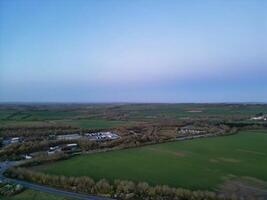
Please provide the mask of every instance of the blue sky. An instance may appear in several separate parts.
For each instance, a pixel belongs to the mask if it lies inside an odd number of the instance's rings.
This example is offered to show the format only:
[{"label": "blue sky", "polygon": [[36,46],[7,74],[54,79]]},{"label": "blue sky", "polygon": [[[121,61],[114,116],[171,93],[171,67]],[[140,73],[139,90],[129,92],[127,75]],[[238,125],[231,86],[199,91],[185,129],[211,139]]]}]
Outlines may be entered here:
[{"label": "blue sky", "polygon": [[116,0],[0,0],[0,101],[51,102],[243,102],[267,102],[267,1],[261,0],[206,0],[202,1],[192,0],[136,0],[130,1]]}]

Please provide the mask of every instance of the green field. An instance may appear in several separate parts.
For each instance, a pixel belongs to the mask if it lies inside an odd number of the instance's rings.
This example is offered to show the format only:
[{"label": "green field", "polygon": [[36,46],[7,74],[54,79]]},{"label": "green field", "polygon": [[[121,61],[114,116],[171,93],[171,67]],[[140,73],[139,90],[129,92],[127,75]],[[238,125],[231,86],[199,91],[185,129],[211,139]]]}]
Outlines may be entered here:
[{"label": "green field", "polygon": [[4,111],[0,111],[0,120],[11,121],[37,121],[50,120],[54,120],[66,118],[71,118],[69,117],[75,116],[79,114],[79,112],[75,111],[53,111],[43,110],[41,111],[37,110],[33,111],[29,110],[23,111],[13,110],[15,111],[9,110],[5,111],[4,109]]},{"label": "green field", "polygon": [[140,122],[158,120],[165,118],[177,120],[189,117],[190,118],[196,118],[217,117],[221,118],[234,117],[243,117],[244,119],[248,119],[258,113],[267,113],[267,104],[206,104],[72,104],[68,104],[28,105],[18,105],[8,106],[4,104],[0,105],[0,126],[31,126],[60,125],[70,125],[77,126],[81,128],[110,128],[116,126],[124,125],[128,122]]},{"label": "green field", "polygon": [[0,127],[27,127],[36,126],[34,127],[43,126],[56,126],[54,125],[63,126],[69,125],[74,127],[92,129],[111,128],[127,124],[131,124],[131,121],[113,120],[106,119],[99,117],[98,118],[92,117],[90,113],[99,112],[98,114],[105,111],[105,107],[101,108],[100,112],[99,110],[95,111],[97,107],[92,110],[86,108],[82,110],[78,108],[73,108],[70,110],[64,107],[60,109],[42,110],[24,110],[20,111],[19,109],[11,110],[0,109]]},{"label": "green field", "polygon": [[57,125],[62,126],[71,125],[71,126],[79,128],[94,129],[111,128],[123,125],[129,125],[134,124],[134,122],[120,121],[111,120],[97,119],[83,119],[79,120],[64,120],[44,121],[5,121],[1,123],[0,122],[0,127],[32,127],[37,126],[35,127],[42,126],[49,126]]},{"label": "green field", "polygon": [[57,196],[46,193],[36,191],[32,190],[26,190],[21,193],[18,194],[11,197],[1,197],[0,195],[0,200],[71,200],[60,196]]},{"label": "green field", "polygon": [[68,124],[77,127],[83,128],[96,129],[107,128],[111,128],[122,125],[126,124],[130,124],[130,122],[122,121],[109,120],[99,119],[83,119],[79,120],[66,121],[63,123]]},{"label": "green field", "polygon": [[[129,114],[129,119],[135,120],[142,119],[153,118],[158,118],[167,117],[179,119],[180,118],[189,117],[193,118],[219,116],[217,117],[236,116],[242,116],[249,117],[261,112],[267,113],[267,105],[261,105],[245,104],[247,105],[239,104],[127,104],[129,105],[118,106],[112,110],[116,111],[125,112]],[[196,110],[200,112],[191,112]]]},{"label": "green field", "polygon": [[116,151],[91,155],[78,156],[69,160],[57,162],[52,164],[37,167],[36,170],[41,170],[47,173],[60,175],[77,176],[87,175],[97,180],[101,178],[106,178],[110,180],[118,179],[122,179],[138,181],[146,181],[152,184],[167,184],[172,186],[183,187],[193,189],[212,189],[225,181],[228,177],[241,177],[248,176],[267,181],[267,130],[259,131],[244,131],[232,136],[218,137],[179,142],[174,142],[143,147],[139,148]]}]

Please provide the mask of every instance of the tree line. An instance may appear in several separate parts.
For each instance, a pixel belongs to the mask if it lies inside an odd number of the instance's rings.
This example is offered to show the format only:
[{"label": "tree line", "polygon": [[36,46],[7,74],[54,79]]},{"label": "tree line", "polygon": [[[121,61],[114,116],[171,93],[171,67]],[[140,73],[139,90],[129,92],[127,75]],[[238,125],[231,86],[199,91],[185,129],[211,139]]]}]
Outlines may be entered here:
[{"label": "tree line", "polygon": [[17,144],[12,144],[7,146],[0,150],[0,160],[4,160],[12,158],[16,160],[16,158],[19,158],[19,156],[25,154],[29,154],[33,152],[43,151],[49,149],[49,147],[54,146],[70,143],[74,142],[78,142],[75,140],[50,140],[52,141],[46,140],[42,140],[44,141],[30,141]]},{"label": "tree line", "polygon": [[[85,152],[94,150],[111,149],[116,148],[121,149],[142,146],[144,145],[160,143],[175,140],[177,136],[177,127],[170,127],[171,131],[167,130],[168,134],[163,130],[169,127],[161,126],[139,126],[126,129],[128,128],[118,128],[113,131],[120,133],[121,137],[117,140],[99,141],[91,141],[87,139],[82,138],[77,140],[52,140],[42,139],[40,142],[40,139],[33,139],[22,143],[14,144],[7,146],[0,150],[0,156],[2,161],[8,158],[15,158],[23,154],[29,154],[33,152],[44,151],[48,150],[52,146],[62,145],[70,143],[77,143],[82,151]],[[211,128],[211,130],[218,134],[224,134],[236,132],[236,129],[221,125],[221,126]]]},{"label": "tree line", "polygon": [[81,193],[98,195],[108,197],[115,198],[121,200],[186,200],[215,200],[220,199],[225,200],[226,198],[213,192],[207,191],[192,191],[187,189],[177,188],[170,187],[166,185],[162,185],[152,186],[145,182],[136,183],[132,181],[122,180],[116,180],[112,182],[105,179],[103,179],[96,181],[91,178],[86,176],[80,177],[70,177],[64,176],[50,175],[26,169],[26,168],[15,167],[9,169],[5,174],[9,177],[28,181],[63,189],[69,191]]}]

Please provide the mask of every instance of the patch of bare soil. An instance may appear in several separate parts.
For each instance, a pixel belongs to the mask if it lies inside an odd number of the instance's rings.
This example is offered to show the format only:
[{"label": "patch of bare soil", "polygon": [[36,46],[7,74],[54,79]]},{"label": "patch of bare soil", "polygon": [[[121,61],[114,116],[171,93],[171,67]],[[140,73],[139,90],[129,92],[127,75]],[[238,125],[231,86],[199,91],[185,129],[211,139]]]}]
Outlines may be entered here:
[{"label": "patch of bare soil", "polygon": [[237,159],[231,158],[219,157],[221,158],[218,158],[220,161],[232,163],[237,163],[241,162],[241,161]]},{"label": "patch of bare soil", "polygon": [[248,177],[244,177],[239,179],[227,180],[224,184],[219,187],[218,192],[220,195],[225,197],[226,198],[230,198],[240,200],[266,200],[267,198],[267,191],[266,187],[267,183],[263,181],[254,178]]},{"label": "patch of bare soil", "polygon": [[175,155],[179,157],[184,157],[185,155],[185,153],[183,152],[175,152]]},{"label": "patch of bare soil", "polygon": [[267,154],[260,152],[254,151],[242,149],[237,149],[237,151],[248,153],[252,153],[253,154],[265,156]]},{"label": "patch of bare soil", "polygon": [[220,162],[219,161],[215,159],[209,159],[209,162],[216,163]]},{"label": "patch of bare soil", "polygon": [[161,153],[165,153],[177,156],[178,157],[182,157],[186,156],[186,153],[185,152],[181,152],[181,151],[176,152],[165,150],[163,150],[155,148],[149,148],[149,150],[150,150]]},{"label": "patch of bare soil", "polygon": [[190,110],[186,112],[193,113],[200,113],[204,111],[201,110]]}]

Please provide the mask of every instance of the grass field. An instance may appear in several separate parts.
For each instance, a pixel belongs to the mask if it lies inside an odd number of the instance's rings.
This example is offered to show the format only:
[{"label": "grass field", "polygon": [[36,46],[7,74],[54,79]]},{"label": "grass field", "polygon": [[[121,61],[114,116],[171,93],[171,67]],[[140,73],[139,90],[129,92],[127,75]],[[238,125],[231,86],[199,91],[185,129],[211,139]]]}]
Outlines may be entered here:
[{"label": "grass field", "polygon": [[[129,118],[136,120],[140,119],[164,117],[177,118],[189,117],[194,118],[213,116],[218,116],[222,117],[229,116],[236,116],[240,115],[248,117],[256,114],[262,112],[267,113],[267,105],[256,105],[250,104],[252,105],[232,104],[234,105],[228,104],[130,104],[128,105],[124,105],[115,109],[119,111],[124,111],[129,113]],[[191,112],[193,111],[200,111],[198,112]]]},{"label": "grass field", "polygon": [[0,197],[1,200],[71,200],[60,196],[57,196],[46,193],[36,191],[32,190],[26,190],[21,193],[18,194],[11,197]]},{"label": "grass field", "polygon": [[64,124],[68,124],[74,126],[76,126],[82,128],[96,129],[105,128],[111,128],[122,125],[127,124],[125,123],[130,124],[130,122],[122,121],[109,120],[99,119],[81,119],[79,120],[65,121]]},{"label": "grass field", "polygon": [[[187,117],[193,118],[210,117],[214,117],[241,116],[248,119],[258,113],[267,113],[267,105],[265,104],[258,105],[250,104],[245,105],[243,104],[120,104],[122,105],[114,104],[76,104],[72,105],[70,104],[28,105],[21,105],[5,106],[4,104],[0,105],[0,126],[7,126],[18,125],[22,126],[37,125],[46,125],[47,123],[51,123],[60,125],[62,123],[69,125],[76,125],[82,128],[98,128],[103,126],[106,128],[121,125],[122,122],[118,121],[106,120],[107,116],[111,119],[123,119],[117,116],[123,116],[124,121],[137,121],[141,122],[146,121],[150,122],[152,120],[166,118],[171,118],[176,120]],[[93,120],[97,120],[96,125],[92,127]]]},{"label": "grass field", "polygon": [[17,110],[0,110],[0,127],[13,127],[15,126],[20,127],[27,126],[25,127],[38,126],[53,126],[57,125],[60,126],[69,125],[80,128],[98,129],[101,128],[111,128],[132,123],[129,121],[110,120],[101,118],[94,118],[88,114],[89,110],[88,112],[84,112],[78,109],[76,110],[69,110],[66,108],[62,108],[59,110],[25,110],[21,111]]},{"label": "grass field", "polygon": [[13,121],[0,121],[0,127],[32,127],[37,126],[35,127],[42,126],[48,126],[59,125],[64,126],[69,125],[74,127],[90,129],[110,128],[123,125],[130,125],[134,123],[135,122],[123,121],[114,120],[96,119],[78,119],[73,120],[65,119],[67,120],[63,120],[43,121],[29,121],[31,120],[23,121],[19,120],[17,121],[11,120]]},{"label": "grass field", "polygon": [[152,184],[167,184],[173,186],[195,189],[213,189],[231,177],[241,177],[248,176],[267,181],[267,130],[259,131],[244,131],[232,136],[218,137],[179,142],[174,142],[147,146],[139,148],[80,156],[71,159],[37,167],[36,170],[40,170],[52,174],[74,176],[81,176],[85,175],[90,176],[97,180],[101,178],[106,178],[110,180],[119,179],[123,179],[137,181],[146,181]]},{"label": "grass field", "polygon": [[29,110],[25,111],[18,111],[16,110],[12,111],[8,110],[6,111],[0,111],[0,120],[13,121],[37,121],[50,120],[54,120],[66,118],[70,118],[71,117],[79,114],[79,112],[73,111],[47,111],[49,110],[37,111],[39,110],[33,111]]}]

